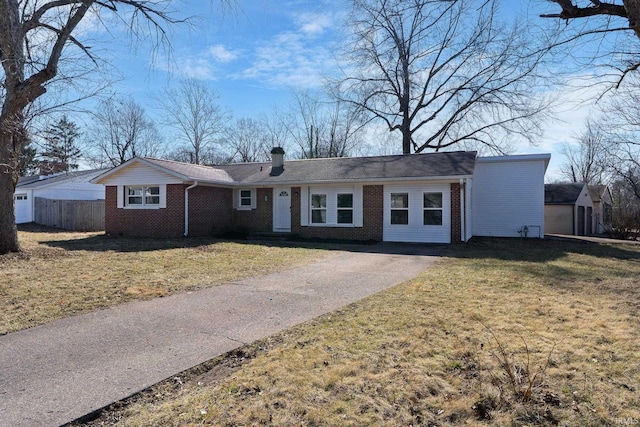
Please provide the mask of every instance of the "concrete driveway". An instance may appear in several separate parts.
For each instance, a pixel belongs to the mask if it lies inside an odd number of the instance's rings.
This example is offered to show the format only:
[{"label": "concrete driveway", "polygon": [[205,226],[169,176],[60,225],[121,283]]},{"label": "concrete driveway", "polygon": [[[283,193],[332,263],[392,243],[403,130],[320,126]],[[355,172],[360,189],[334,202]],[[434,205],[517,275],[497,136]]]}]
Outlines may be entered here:
[{"label": "concrete driveway", "polygon": [[438,256],[442,248],[435,246],[380,244],[333,252],[328,258],[291,270],[149,301],[131,303],[89,314],[64,319],[41,326],[0,337],[0,426],[59,426],[133,394],[175,374],[251,342],[336,309],[416,276]]}]

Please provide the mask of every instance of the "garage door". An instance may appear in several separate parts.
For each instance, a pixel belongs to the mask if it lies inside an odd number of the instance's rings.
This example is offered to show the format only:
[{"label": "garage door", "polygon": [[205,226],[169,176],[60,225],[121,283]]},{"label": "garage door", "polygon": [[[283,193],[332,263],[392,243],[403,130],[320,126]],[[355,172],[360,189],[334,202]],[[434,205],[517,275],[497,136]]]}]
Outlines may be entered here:
[{"label": "garage door", "polygon": [[383,237],[384,241],[407,242],[444,243],[451,243],[451,201],[450,184],[440,184],[384,185],[384,220]]},{"label": "garage door", "polygon": [[16,222],[17,224],[24,223],[28,223],[33,221],[31,210],[31,201],[26,194],[15,194],[14,199]]}]

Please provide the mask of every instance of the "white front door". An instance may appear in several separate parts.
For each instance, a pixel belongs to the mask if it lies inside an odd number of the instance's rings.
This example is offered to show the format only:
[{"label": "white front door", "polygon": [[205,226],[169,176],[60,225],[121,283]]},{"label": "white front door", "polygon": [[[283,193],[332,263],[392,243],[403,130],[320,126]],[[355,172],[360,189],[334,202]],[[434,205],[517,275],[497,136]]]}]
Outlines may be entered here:
[{"label": "white front door", "polygon": [[291,231],[291,189],[287,187],[288,188],[274,188],[274,203],[273,226],[274,231],[287,232]]}]

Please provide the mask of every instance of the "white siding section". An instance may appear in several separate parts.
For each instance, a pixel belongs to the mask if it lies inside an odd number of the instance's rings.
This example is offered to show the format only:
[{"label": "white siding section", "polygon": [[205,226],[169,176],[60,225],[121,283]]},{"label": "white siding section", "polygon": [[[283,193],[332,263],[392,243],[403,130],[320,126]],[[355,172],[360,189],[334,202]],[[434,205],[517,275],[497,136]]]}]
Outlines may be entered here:
[{"label": "white siding section", "polygon": [[[436,184],[416,183],[410,184],[384,185],[384,203],[383,241],[438,243],[451,243],[451,183]],[[443,200],[443,222],[441,226],[423,225],[423,196],[424,192],[442,192]],[[409,193],[409,225],[391,225],[390,198],[391,193]]]},{"label": "white siding section", "polygon": [[127,167],[124,168],[110,176],[103,181],[105,186],[122,185],[147,185],[170,184],[180,184],[184,182],[176,177],[149,166],[138,163],[134,163]]},{"label": "white siding section", "polygon": [[474,174],[472,197],[472,232],[473,236],[520,237],[519,230],[525,225],[529,227],[529,237],[538,237],[538,233],[544,234],[544,176],[546,168],[545,159],[532,159],[514,160],[514,157],[505,156],[501,158],[477,159]]},{"label": "white siding section", "polygon": [[473,183],[473,179],[466,179],[465,184],[465,214],[463,218],[465,225],[464,241],[468,241],[473,236],[472,231],[472,205]]},{"label": "white siding section", "polygon": [[[14,195],[14,209],[16,224],[27,223],[33,222],[34,218],[33,213],[33,195],[31,190],[25,190],[23,191],[17,191]],[[16,196],[21,196],[21,200],[16,200]]]}]

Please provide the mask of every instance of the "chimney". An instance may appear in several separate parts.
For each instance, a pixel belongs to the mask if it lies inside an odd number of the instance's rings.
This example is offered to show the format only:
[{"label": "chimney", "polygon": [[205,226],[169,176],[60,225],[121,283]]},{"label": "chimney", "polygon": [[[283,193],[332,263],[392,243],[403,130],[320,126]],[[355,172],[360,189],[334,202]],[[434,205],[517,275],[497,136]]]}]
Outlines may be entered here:
[{"label": "chimney", "polygon": [[272,160],[272,168],[270,174],[271,176],[275,176],[279,175],[283,172],[284,168],[284,156],[285,152],[282,147],[275,147],[271,150]]}]

